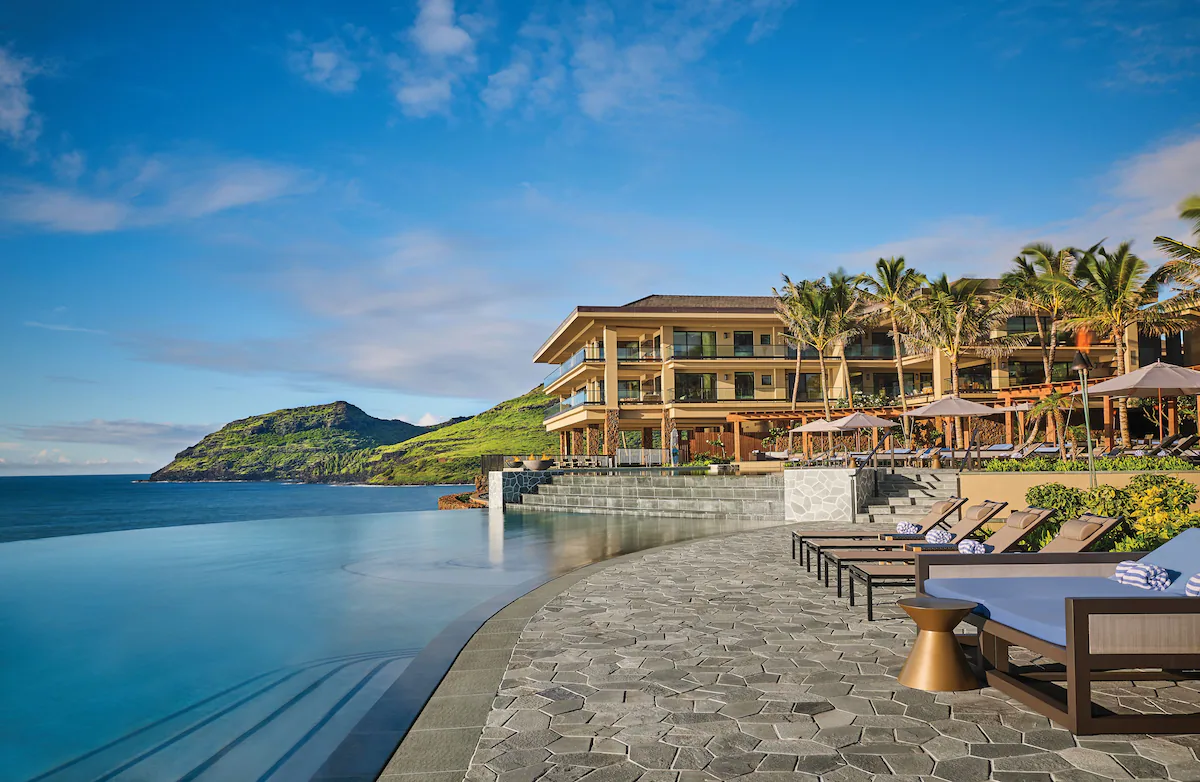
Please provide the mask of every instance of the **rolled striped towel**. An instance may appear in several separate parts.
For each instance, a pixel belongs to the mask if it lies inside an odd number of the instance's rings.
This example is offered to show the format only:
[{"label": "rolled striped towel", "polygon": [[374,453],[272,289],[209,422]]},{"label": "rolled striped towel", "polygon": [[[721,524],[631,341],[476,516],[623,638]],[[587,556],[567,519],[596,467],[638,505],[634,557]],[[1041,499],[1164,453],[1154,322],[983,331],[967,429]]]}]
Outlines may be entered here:
[{"label": "rolled striped towel", "polygon": [[1123,561],[1117,565],[1116,572],[1112,579],[1119,583],[1153,591],[1165,591],[1170,585],[1172,580],[1167,570],[1157,565],[1142,563],[1135,561]]},{"label": "rolled striped towel", "polygon": [[938,528],[930,530],[925,537],[927,542],[935,544],[947,544],[953,542],[954,535],[948,531]]},{"label": "rolled striped towel", "polygon": [[921,528],[917,525],[910,522],[899,522],[896,526],[896,532],[900,534],[920,534]]},{"label": "rolled striped towel", "polygon": [[991,553],[993,547],[976,540],[970,539],[962,540],[958,545],[958,549],[960,553],[969,554],[982,554]]},{"label": "rolled striped towel", "polygon": [[1192,576],[1185,585],[1185,593],[1187,596],[1200,597],[1200,573]]}]

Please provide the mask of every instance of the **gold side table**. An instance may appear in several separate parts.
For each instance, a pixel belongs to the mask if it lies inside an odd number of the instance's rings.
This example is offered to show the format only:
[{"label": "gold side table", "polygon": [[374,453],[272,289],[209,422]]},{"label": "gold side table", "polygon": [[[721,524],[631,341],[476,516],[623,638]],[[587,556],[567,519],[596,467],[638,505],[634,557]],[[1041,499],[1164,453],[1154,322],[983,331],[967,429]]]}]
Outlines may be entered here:
[{"label": "gold side table", "polygon": [[937,692],[973,690],[980,686],[975,675],[971,671],[954,631],[958,624],[977,607],[976,603],[962,600],[925,597],[899,599],[898,604],[915,622],[919,632],[912,650],[898,678],[901,684],[914,689]]}]

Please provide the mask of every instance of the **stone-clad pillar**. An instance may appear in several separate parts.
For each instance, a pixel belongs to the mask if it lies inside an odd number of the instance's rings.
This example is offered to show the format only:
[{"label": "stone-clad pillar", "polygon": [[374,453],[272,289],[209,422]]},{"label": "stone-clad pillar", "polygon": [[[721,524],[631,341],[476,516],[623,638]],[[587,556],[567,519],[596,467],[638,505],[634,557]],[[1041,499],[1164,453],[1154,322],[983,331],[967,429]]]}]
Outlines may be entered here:
[{"label": "stone-clad pillar", "polygon": [[599,455],[599,451],[601,444],[601,436],[600,427],[595,424],[588,424],[586,427],[586,443],[587,455],[592,456]]},{"label": "stone-clad pillar", "polygon": [[582,455],[586,452],[584,440],[584,429],[573,429],[570,431],[571,441],[571,455]]},{"label": "stone-clad pillar", "polygon": [[603,442],[603,453],[607,455],[614,455],[619,443],[619,409],[607,409],[606,414]]},{"label": "stone-clad pillar", "polygon": [[569,453],[568,446],[568,435],[566,430],[559,431],[560,445],[560,455],[566,455]]}]

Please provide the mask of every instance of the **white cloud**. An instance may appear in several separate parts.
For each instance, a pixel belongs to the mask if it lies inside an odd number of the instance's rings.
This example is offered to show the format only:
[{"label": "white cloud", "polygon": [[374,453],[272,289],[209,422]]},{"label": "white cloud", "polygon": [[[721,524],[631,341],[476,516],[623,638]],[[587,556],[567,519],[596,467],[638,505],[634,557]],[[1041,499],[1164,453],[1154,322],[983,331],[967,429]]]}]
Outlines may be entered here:
[{"label": "white cloud", "polygon": [[378,56],[375,42],[364,29],[346,24],[341,35],[336,35],[323,41],[313,41],[297,32],[289,36],[291,47],[287,59],[290,69],[312,84],[333,93],[346,93],[354,91],[365,67]]},{"label": "white cloud", "polygon": [[419,50],[432,57],[460,57],[472,55],[474,45],[471,37],[465,29],[457,24],[453,0],[420,0],[418,16],[408,34]]},{"label": "white cloud", "polygon": [[480,30],[486,26],[486,21],[479,17],[456,14],[453,0],[420,0],[418,13],[413,25],[400,38],[411,42],[413,50],[410,56],[389,55],[387,63],[395,78],[394,96],[406,116],[421,118],[447,112],[453,100],[455,89],[476,66],[475,41],[468,26]]},{"label": "white cloud", "polygon": [[27,87],[28,79],[40,71],[31,60],[18,56],[8,48],[0,45],[0,135],[4,135],[12,146],[25,147],[34,142],[40,133],[42,118],[32,109],[32,98]]},{"label": "white cloud", "polygon": [[968,215],[945,219],[916,234],[832,257],[831,261],[854,268],[891,255],[903,255],[920,267],[954,275],[994,276],[997,268],[1005,267],[1021,248],[1034,241],[1045,241],[1057,246],[1088,246],[1105,238],[1112,243],[1133,239],[1135,251],[1151,262],[1162,262],[1151,242],[1159,234],[1187,238],[1189,228],[1178,219],[1177,206],[1184,197],[1200,191],[1200,135],[1169,142],[1115,164],[1098,182],[1100,198],[1080,214],[1057,222],[1035,225],[1010,225],[983,215]]},{"label": "white cloud", "polygon": [[51,186],[25,181],[0,182],[0,221],[60,232],[95,233],[194,219],[307,191],[315,185],[313,177],[301,169],[259,161],[162,156],[122,161],[115,171],[105,172],[90,189],[77,186]]},{"label": "white cloud", "polygon": [[[138,448],[171,449],[181,448],[193,444],[212,431],[213,427],[209,425],[191,425],[150,422],[130,419],[110,420],[94,419],[89,421],[56,424],[17,426],[10,427],[23,441],[39,443],[49,442],[125,446]],[[59,453],[57,449],[50,449],[34,456]]]},{"label": "white cloud", "polygon": [[437,416],[430,412],[426,412],[416,421],[417,425],[426,427],[435,425],[447,419],[443,417]]},{"label": "white cloud", "polygon": [[60,332],[74,332],[96,334],[105,334],[106,332],[100,330],[69,325],[70,324],[54,324],[35,321],[26,321],[22,324],[27,327]]},{"label": "white cloud", "polygon": [[531,70],[529,64],[525,62],[514,62],[507,67],[489,76],[486,87],[480,93],[481,99],[488,108],[494,111],[503,111],[513,107],[521,94],[531,82]]},{"label": "white cloud", "polygon": [[86,159],[84,153],[78,150],[73,150],[62,154],[53,161],[52,167],[56,176],[61,179],[74,183],[82,176],[86,167]]}]

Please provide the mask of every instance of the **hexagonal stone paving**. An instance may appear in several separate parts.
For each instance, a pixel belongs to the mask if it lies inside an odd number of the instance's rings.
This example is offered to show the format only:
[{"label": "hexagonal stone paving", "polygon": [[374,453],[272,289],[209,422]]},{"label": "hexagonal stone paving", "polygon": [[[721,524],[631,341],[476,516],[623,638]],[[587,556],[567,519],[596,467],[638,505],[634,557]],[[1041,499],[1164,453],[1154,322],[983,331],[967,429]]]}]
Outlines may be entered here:
[{"label": "hexagonal stone paving", "polygon": [[[901,780],[1082,782],[1115,779],[1200,780],[1200,736],[1160,737],[1132,735],[1077,738],[989,688],[967,693],[933,694],[903,688],[895,680],[915,631],[899,611],[885,606],[874,623],[821,585],[788,555],[788,530],[779,528],[681,545],[603,569],[552,600],[523,630],[466,777],[470,782],[700,782],[704,780],[755,780],[762,782]],[[1200,683],[1112,683],[1096,686],[1110,709],[1195,710],[1200,698]]]}]

